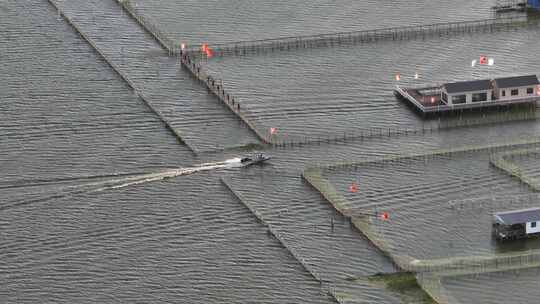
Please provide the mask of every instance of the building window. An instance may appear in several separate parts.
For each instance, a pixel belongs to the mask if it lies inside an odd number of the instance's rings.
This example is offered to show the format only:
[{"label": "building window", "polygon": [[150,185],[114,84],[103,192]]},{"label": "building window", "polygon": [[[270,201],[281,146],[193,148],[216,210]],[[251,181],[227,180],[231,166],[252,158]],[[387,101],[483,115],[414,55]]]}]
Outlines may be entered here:
[{"label": "building window", "polygon": [[476,93],[472,94],[472,102],[476,102],[487,101],[487,93]]},{"label": "building window", "polygon": [[534,93],[534,88],[527,88],[527,94],[530,95]]},{"label": "building window", "polygon": [[466,103],[466,95],[454,95],[456,96],[452,96],[452,103],[455,104],[461,104]]},{"label": "building window", "polygon": [[537,224],[537,222],[531,222],[531,228],[535,228]]},{"label": "building window", "polygon": [[502,96],[505,97],[506,95],[506,91],[504,90],[502,90]]},{"label": "building window", "polygon": [[519,90],[518,89],[514,89],[512,90],[511,91],[511,96],[515,96],[519,95]]}]

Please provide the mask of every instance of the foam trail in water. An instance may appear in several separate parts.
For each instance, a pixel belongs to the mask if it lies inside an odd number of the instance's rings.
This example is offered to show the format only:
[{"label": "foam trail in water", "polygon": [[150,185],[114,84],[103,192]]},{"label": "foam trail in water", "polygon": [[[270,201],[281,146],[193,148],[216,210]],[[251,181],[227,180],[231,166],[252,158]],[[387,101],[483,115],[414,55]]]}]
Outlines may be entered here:
[{"label": "foam trail in water", "polygon": [[237,167],[241,165],[240,158],[235,158],[224,161],[200,164],[194,167],[186,168],[180,168],[167,170],[162,172],[145,174],[131,177],[113,180],[107,182],[108,185],[91,191],[92,192],[97,192],[112,189],[118,189],[133,185],[151,182],[179,176],[192,174],[197,172],[213,170],[215,169],[232,168]]},{"label": "foam trail in water", "polygon": [[225,163],[239,163],[241,162],[241,158],[235,158],[227,160],[226,159]]}]

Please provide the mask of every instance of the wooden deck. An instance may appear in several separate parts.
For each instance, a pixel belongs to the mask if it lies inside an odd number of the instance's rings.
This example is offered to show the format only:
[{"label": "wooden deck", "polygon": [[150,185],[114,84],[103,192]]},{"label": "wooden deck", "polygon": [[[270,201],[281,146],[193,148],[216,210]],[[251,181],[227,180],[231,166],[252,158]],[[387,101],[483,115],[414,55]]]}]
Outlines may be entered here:
[{"label": "wooden deck", "polygon": [[[508,100],[495,100],[488,102],[469,103],[456,105],[448,105],[441,101],[440,98],[434,95],[421,95],[417,92],[425,90],[435,90],[439,88],[436,87],[404,88],[396,85],[395,95],[406,101],[417,109],[421,114],[438,113],[463,110],[481,108],[512,105],[518,104],[533,103],[540,101],[540,96],[533,96],[524,98],[520,98]],[[436,98],[433,100],[430,98],[432,97]]]}]

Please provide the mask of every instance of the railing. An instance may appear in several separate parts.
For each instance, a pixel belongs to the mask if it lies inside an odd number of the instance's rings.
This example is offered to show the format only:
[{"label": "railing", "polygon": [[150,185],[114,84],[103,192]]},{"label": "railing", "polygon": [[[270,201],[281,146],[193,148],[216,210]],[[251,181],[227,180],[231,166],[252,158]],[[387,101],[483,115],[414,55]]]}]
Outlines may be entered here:
[{"label": "railing", "polygon": [[539,151],[537,147],[533,149],[524,149],[497,153],[492,155],[490,159],[490,163],[494,166],[505,172],[511,176],[518,178],[521,182],[527,185],[535,191],[540,191],[540,181],[536,178],[530,176],[521,168],[516,164],[506,159],[507,157],[524,156],[536,155],[540,154],[540,149]]},{"label": "railing", "polygon": [[123,7],[128,14],[141,25],[141,27],[147,31],[162,47],[168,51],[169,55],[178,54],[180,49],[174,49],[174,45],[173,41],[166,36],[157,26],[148,20],[143,15],[138,13],[136,7],[132,5],[129,0],[116,0],[119,5]]},{"label": "railing", "polygon": [[[222,56],[227,55],[242,55],[261,52],[299,49],[304,48],[329,47],[337,45],[345,45],[365,43],[387,40],[399,40],[422,39],[435,35],[444,36],[455,34],[479,32],[490,32],[526,26],[536,25],[540,22],[534,19],[530,20],[525,17],[515,16],[517,17],[511,17],[454,22],[439,23],[424,25],[407,26],[345,32],[330,33],[313,35],[299,36],[292,36],[258,40],[241,41],[235,42],[215,44],[210,45],[216,55]],[[198,47],[191,47],[186,49],[187,52],[199,52]],[[174,49],[179,49],[179,45],[175,45]]]}]

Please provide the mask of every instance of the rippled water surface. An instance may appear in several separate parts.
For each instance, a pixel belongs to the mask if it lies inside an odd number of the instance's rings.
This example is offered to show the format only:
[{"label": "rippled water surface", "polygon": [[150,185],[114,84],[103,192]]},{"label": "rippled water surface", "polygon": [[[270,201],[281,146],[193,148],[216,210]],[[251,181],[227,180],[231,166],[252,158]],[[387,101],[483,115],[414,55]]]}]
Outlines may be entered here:
[{"label": "rippled water surface", "polygon": [[[259,139],[161,48],[159,44],[112,0],[54,0],[64,17],[46,0],[0,1],[0,195],[0,299],[7,303],[124,303],[128,302],[245,303],[370,303],[400,303],[399,295],[367,282],[367,275],[396,272],[395,265],[299,176],[305,166],[484,144],[498,145],[538,138],[538,121],[530,120],[386,136],[266,149],[273,158],[267,165],[240,169],[237,159],[245,153],[237,147],[259,143]],[[507,32],[477,34],[403,42],[383,42],[361,45],[214,58],[203,64],[243,104],[245,113],[263,129],[277,126],[280,137],[336,137],[376,127],[383,130],[439,126],[439,120],[423,120],[391,95],[394,73],[401,72],[404,83],[434,82],[536,72],[537,27]],[[489,151],[479,150],[450,156],[324,172],[329,179],[354,203],[350,207],[362,211],[378,208],[391,211],[393,223],[376,226],[378,234],[392,242],[392,252],[426,258],[474,254],[493,254],[515,250],[493,244],[488,236],[490,215],[509,197],[528,197],[532,190],[489,164]],[[494,17],[490,1],[346,1],[336,2],[170,1],[136,0],[137,11],[156,24],[170,39],[191,44],[224,42]],[[486,303],[506,303],[512,294],[523,302],[534,302],[533,296],[521,296],[536,283],[534,270],[520,271],[517,281],[510,272],[444,279],[441,284],[462,304],[480,299]],[[492,69],[470,70],[470,60],[481,52],[494,57],[497,63]],[[539,160],[534,156],[513,159],[536,178]],[[345,190],[354,179],[362,189],[354,197]],[[538,243],[530,240],[517,249],[538,248]],[[535,202],[516,199],[512,206],[529,206]],[[511,280],[512,292],[501,294],[502,286]],[[473,120],[491,114],[473,112]],[[447,208],[450,201],[467,208]],[[416,70],[421,76],[417,82],[411,78]]]},{"label": "rippled water surface", "polygon": [[[277,137],[286,140],[297,140],[339,137],[362,134],[368,136],[382,131],[394,133],[408,129],[434,128],[461,123],[461,119],[475,123],[488,120],[520,119],[520,113],[480,112],[438,119],[425,119],[401,101],[395,98],[393,92],[395,85],[421,86],[432,83],[442,83],[477,78],[501,77],[515,74],[536,73],[540,67],[526,58],[534,57],[534,48],[522,47],[521,41],[537,41],[538,30],[534,28],[515,32],[479,33],[471,35],[399,42],[390,41],[352,46],[268,53],[257,56],[245,56],[210,59],[203,67],[216,78],[223,79],[223,85],[242,105],[247,117],[257,123],[262,132],[268,133],[269,128],[277,128]],[[472,70],[470,59],[487,52],[497,60],[497,65],[492,67],[484,66]],[[396,73],[400,73],[401,81],[397,82],[394,78]],[[419,75],[420,79],[414,79],[415,72]]]},{"label": "rippled water surface", "polygon": [[155,23],[161,24],[163,31],[176,40],[198,45],[203,42],[218,43],[247,40],[255,40],[271,38],[328,33],[410,25],[492,18],[493,14],[490,8],[494,2],[485,0],[465,1],[461,0],[451,2],[436,0],[438,1],[357,1],[347,0],[334,2],[321,0],[307,2],[299,0],[287,1],[251,1],[247,0],[237,1],[175,1],[137,0],[133,1],[141,12]]}]

